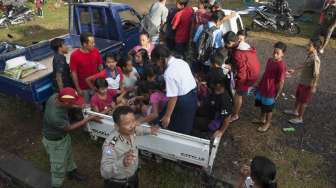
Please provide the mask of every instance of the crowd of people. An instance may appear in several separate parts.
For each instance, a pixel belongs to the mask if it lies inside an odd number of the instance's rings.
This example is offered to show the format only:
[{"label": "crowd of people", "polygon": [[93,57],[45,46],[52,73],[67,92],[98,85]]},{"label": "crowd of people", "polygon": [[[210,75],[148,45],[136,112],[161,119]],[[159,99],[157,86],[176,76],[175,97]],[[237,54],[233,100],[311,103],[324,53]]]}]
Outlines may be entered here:
[{"label": "crowd of people", "polygon": [[[69,65],[64,55],[69,52],[63,39],[57,38],[50,42],[55,54],[53,61],[53,73],[55,94],[47,101],[43,124],[43,143],[49,155],[53,187],[60,187],[66,175],[77,180],[83,179],[78,173],[71,152],[71,140],[67,132],[78,128],[90,121],[99,121],[98,117],[93,116],[71,123],[68,113],[78,114],[78,110],[66,110],[72,108],[82,109],[86,103],[96,112],[112,115],[117,129],[106,140],[103,146],[103,156],[101,164],[101,173],[105,181],[105,187],[123,187],[127,185],[137,187],[138,150],[135,146],[134,135],[155,134],[161,127],[184,134],[192,134],[194,128],[204,127],[216,137],[223,135],[231,123],[239,120],[244,96],[255,94],[255,106],[261,109],[260,117],[251,121],[258,124],[257,131],[265,132],[270,129],[272,121],[272,112],[285,84],[286,76],[301,71],[301,79],[296,91],[296,101],[293,109],[283,111],[294,116],[289,122],[293,124],[302,124],[304,112],[318,86],[320,63],[318,53],[322,45],[320,40],[312,38],[307,47],[307,57],[299,67],[289,68],[284,60],[287,48],[284,42],[275,42],[272,56],[268,58],[264,74],[261,76],[261,68],[256,48],[248,42],[246,29],[236,33],[229,31],[225,33],[219,28],[223,23],[237,15],[234,11],[229,15],[225,15],[218,3],[211,4],[206,0],[199,0],[198,10],[194,11],[188,4],[188,0],[176,0],[176,9],[169,11],[165,6],[165,0],[159,0],[151,6],[148,16],[153,19],[153,23],[157,28],[157,32],[152,33],[142,32],[139,37],[139,44],[127,53],[107,53],[103,58],[95,46],[95,37],[90,33],[81,33],[80,39],[81,47],[72,52]],[[258,188],[276,187],[275,168],[273,163],[262,157],[256,157],[251,164],[251,178]],[[199,126],[195,121],[195,117],[202,117],[207,120],[205,124]],[[168,24],[168,34],[163,37],[160,27]],[[138,122],[154,125],[150,128],[140,128]],[[193,51],[192,62],[187,62],[188,51]]]}]

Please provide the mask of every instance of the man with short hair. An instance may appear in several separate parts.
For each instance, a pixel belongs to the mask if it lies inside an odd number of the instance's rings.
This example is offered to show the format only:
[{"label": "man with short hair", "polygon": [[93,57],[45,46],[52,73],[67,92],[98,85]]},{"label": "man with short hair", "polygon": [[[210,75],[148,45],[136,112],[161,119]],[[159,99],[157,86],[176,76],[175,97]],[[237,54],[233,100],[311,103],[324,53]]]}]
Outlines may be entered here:
[{"label": "man with short hair", "polygon": [[60,88],[61,89],[65,87],[73,87],[73,82],[71,77],[70,68],[66,60],[65,54],[69,53],[68,52],[68,49],[63,38],[56,38],[51,41],[50,45],[53,50],[55,54],[53,58],[53,71],[52,75],[53,79],[53,84],[54,92],[58,92]]},{"label": "man with short hair", "polygon": [[49,98],[46,104],[45,109],[43,120],[43,125],[42,136],[43,134],[42,142],[49,156],[51,176],[51,183],[53,188],[58,188],[62,186],[64,180],[66,175],[69,179],[73,179],[79,181],[83,181],[85,178],[78,174],[76,165],[73,158],[71,144],[71,138],[68,132],[72,131],[79,128],[84,125],[88,122],[94,120],[98,120],[98,118],[94,116],[91,116],[80,121],[72,124],[70,124],[68,113],[68,109],[78,108],[82,107],[84,103],[84,99],[80,96],[77,93],[73,88],[68,87],[60,89],[59,93],[56,93]]},{"label": "man with short hair", "polygon": [[138,188],[138,162],[139,158],[138,149],[136,146],[136,136],[143,136],[151,134],[155,134],[159,131],[159,126],[152,126],[149,128],[140,127],[137,122],[135,118],[134,111],[128,106],[119,106],[113,113],[113,118],[115,125],[116,130],[110,134],[103,144],[103,148],[101,164],[101,174],[104,179],[104,188]]},{"label": "man with short hair", "polygon": [[86,78],[98,73],[99,71],[103,69],[103,62],[99,50],[95,46],[95,39],[92,34],[87,32],[83,32],[80,36],[81,48],[77,49],[71,54],[70,63],[70,67],[74,84],[76,89],[79,94],[84,97],[86,103],[90,103],[90,99],[93,93],[90,88],[86,82]]}]

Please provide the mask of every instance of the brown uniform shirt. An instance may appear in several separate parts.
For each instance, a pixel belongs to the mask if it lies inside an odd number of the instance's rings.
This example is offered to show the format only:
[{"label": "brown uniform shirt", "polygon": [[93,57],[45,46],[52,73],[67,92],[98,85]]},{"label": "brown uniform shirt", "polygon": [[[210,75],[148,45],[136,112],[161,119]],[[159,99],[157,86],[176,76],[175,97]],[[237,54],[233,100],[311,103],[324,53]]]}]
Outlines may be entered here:
[{"label": "brown uniform shirt", "polygon": [[[138,126],[136,128],[135,135],[132,135],[131,140],[132,141],[128,141],[127,139],[120,135],[118,131],[113,131],[110,135],[105,141],[103,145],[103,148],[101,164],[101,174],[104,179],[111,179],[109,178],[118,179],[124,179],[130,177],[135,174],[138,168],[138,149],[136,146],[136,136],[140,136],[149,135],[151,131],[150,128],[145,128]],[[129,167],[125,167],[123,163],[124,158],[129,150],[133,151],[136,159]]]},{"label": "brown uniform shirt", "polygon": [[320,60],[317,54],[312,54],[307,57],[303,68],[301,72],[300,83],[301,84],[308,86],[312,86],[316,84],[319,78],[320,72]]}]

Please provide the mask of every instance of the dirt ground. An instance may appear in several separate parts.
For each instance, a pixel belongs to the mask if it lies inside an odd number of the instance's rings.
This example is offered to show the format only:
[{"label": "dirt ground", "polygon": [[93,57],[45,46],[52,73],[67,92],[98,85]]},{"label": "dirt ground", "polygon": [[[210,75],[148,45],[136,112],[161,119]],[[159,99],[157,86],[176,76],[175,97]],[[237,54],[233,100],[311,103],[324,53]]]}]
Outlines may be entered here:
[{"label": "dirt ground", "polygon": [[[277,105],[272,129],[266,133],[261,134],[256,131],[256,126],[250,123],[251,119],[258,115],[258,110],[253,107],[254,98],[248,97],[245,101],[240,120],[232,125],[222,140],[214,166],[213,176],[219,179],[232,181],[237,179],[240,164],[247,163],[256,155],[264,155],[270,158],[278,165],[278,180],[281,187],[336,187],[335,163],[336,141],[335,113],[336,95],[336,77],[334,77],[336,70],[335,58],[336,54],[335,49],[328,49],[321,58],[322,64],[320,85],[312,103],[307,109],[304,126],[296,127],[296,131],[292,133],[282,133],[281,128],[290,126],[287,122],[289,117],[280,113],[285,109],[292,107],[294,100],[291,96],[295,93],[298,75],[288,78],[286,82],[284,92],[286,96],[281,98]],[[0,148],[32,161],[38,167],[47,171],[49,167],[47,156],[41,143],[41,124],[42,112],[38,106],[21,101],[14,97],[10,97],[0,94],[0,129],[1,135]],[[200,177],[191,172],[193,170],[181,168],[171,162],[165,162],[158,164],[145,160],[140,171],[141,187],[204,187]],[[76,184],[67,181],[66,185],[73,187],[100,187],[102,182],[99,174],[100,152],[101,144],[90,140],[87,134],[81,131],[77,131],[72,134],[75,158],[81,171],[89,177],[88,183]],[[286,55],[287,67],[294,67],[303,61],[305,57],[305,49],[300,46],[289,45]],[[273,41],[269,41],[252,39],[257,48],[260,59],[263,65],[272,52]]]},{"label": "dirt ground", "polygon": [[[253,97],[248,97],[244,106],[240,121],[233,124],[230,128],[222,143],[222,149],[226,152],[220,152],[217,158],[217,162],[222,164],[215,166],[215,174],[222,178],[230,176],[233,169],[238,170],[238,164],[245,163],[252,159],[254,155],[266,155],[275,161],[278,166],[278,173],[284,176],[278,177],[281,187],[335,187],[335,180],[336,174],[334,170],[336,166],[335,160],[336,156],[336,141],[335,137],[336,129],[334,120],[336,99],[336,88],[334,84],[336,80],[334,74],[336,67],[334,58],[336,54],[335,49],[329,49],[325,54],[321,56],[321,77],[318,91],[314,97],[312,104],[308,106],[305,116],[305,122],[304,126],[293,126],[297,130],[293,133],[282,133],[281,128],[292,126],[286,122],[290,117],[283,114],[282,111],[292,107],[295,100],[291,95],[295,95],[295,91],[299,75],[296,75],[291,78],[287,78],[284,90],[285,96],[279,99],[274,116],[272,129],[268,133],[261,134],[256,131],[256,126],[249,122],[258,115],[258,110],[252,106],[254,102]],[[286,57],[287,67],[294,67],[301,63],[305,57],[305,49],[301,46],[289,45],[287,50]],[[259,57],[263,64],[271,54],[274,41],[254,40],[256,46],[258,51]]]}]

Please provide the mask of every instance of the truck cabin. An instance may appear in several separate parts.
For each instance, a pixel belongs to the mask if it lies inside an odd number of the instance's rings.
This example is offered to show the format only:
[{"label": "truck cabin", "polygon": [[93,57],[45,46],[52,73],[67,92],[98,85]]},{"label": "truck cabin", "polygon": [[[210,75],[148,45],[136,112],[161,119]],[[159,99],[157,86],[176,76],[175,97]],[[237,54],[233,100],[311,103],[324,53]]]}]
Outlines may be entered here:
[{"label": "truck cabin", "polygon": [[133,8],[126,4],[115,3],[101,2],[90,2],[88,3],[78,4],[74,4],[70,9],[69,20],[69,24],[70,33],[78,35],[83,32],[91,32],[95,37],[117,41],[119,41],[123,43],[125,51],[129,51],[133,47],[139,43],[139,32],[141,16],[136,12]]}]

